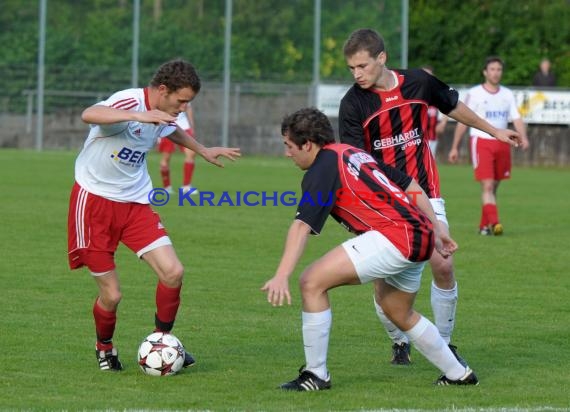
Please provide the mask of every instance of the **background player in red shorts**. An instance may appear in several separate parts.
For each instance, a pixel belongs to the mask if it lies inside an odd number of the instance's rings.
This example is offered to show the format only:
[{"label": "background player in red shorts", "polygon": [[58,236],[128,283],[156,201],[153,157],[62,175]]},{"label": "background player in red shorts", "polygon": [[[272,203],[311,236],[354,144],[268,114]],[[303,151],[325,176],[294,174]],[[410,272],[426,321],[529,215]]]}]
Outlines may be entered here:
[{"label": "background player in red shorts", "polygon": [[421,282],[421,273],[426,262],[433,253],[440,253],[446,258],[458,248],[437,220],[428,198],[414,179],[391,167],[377,163],[369,153],[349,145],[336,143],[332,127],[327,117],[315,108],[300,109],[282,121],[282,131],[286,154],[301,169],[306,171],[302,183],[303,199],[311,201],[300,202],[294,220],[289,229],[283,255],[274,275],[261,289],[267,293],[267,300],[274,306],[290,303],[289,279],[302,255],[310,234],[319,234],[330,214],[355,236],[330,251],[305,269],[299,281],[302,298],[302,333],[306,361],[297,378],[282,385],[280,389],[298,391],[326,390],[331,388],[331,380],[327,365],[327,356],[332,317],[328,291],[334,287],[375,282],[377,299],[390,319],[402,329],[420,352],[444,373],[434,382],[439,385],[475,385],[479,382],[472,370],[459,362],[431,322],[413,309],[413,303]]},{"label": "background player in red shorts", "polygon": [[[101,370],[122,370],[122,365],[112,341],[117,320],[116,311],[122,296],[114,256],[120,241],[147,263],[157,275],[155,331],[170,332],[173,327],[179,305],[183,276],[183,267],[158,216],[149,205],[153,188],[146,164],[146,154],[155,147],[158,138],[166,138],[195,151],[212,164],[223,166],[216,158],[222,156],[233,160],[240,155],[239,149],[214,147],[207,148],[198,143],[174,123],[178,114],[182,112],[200,90],[200,80],[193,66],[182,60],[173,60],[159,67],[148,87],[123,90],[83,111],[82,120],[90,125],[90,132],[75,164],[75,183],[71,192],[68,220],[68,253],[70,268],[75,269],[86,266],[97,284],[99,293],[93,307],[96,335],[96,357]],[[195,360],[187,352],[184,367],[193,364]]]},{"label": "background player in red shorts", "polygon": [[[176,145],[169,139],[159,139],[158,149],[161,154],[160,167],[160,171],[163,187],[170,193],[172,193],[171,179],[170,174],[170,162],[172,155],[176,150]],[[189,149],[179,145],[179,149],[184,153],[183,176],[183,192],[187,192],[193,189],[191,194],[198,193],[197,188],[192,188],[191,183],[195,168],[195,152]],[[176,124],[192,137],[195,137],[195,125],[193,111],[191,104],[188,104],[187,109],[179,114],[176,120]]]},{"label": "background player in red shorts", "polygon": [[[426,130],[426,136],[432,156],[436,158],[438,144],[439,138],[443,135],[448,119],[448,117],[440,113],[437,107],[433,106],[428,106],[428,124]],[[431,75],[434,75],[433,68],[427,65],[422,67],[424,71],[425,71]]]},{"label": "background player in red shorts", "polygon": [[[509,179],[511,175],[511,147],[507,144],[497,140],[484,131],[472,127],[470,131],[471,141],[471,158],[474,169],[475,179],[480,182],[482,194],[482,209],[479,230],[480,235],[502,235],[503,227],[499,219],[497,203],[497,191],[501,180]],[[510,119],[522,140],[521,148],[527,149],[529,145],[525,127],[515,101],[512,91],[500,84],[504,65],[500,57],[492,56],[486,59],[482,72],[485,79],[484,83],[470,89],[465,99],[465,104],[485,120],[497,128],[506,128]],[[455,130],[453,142],[448,157],[450,162],[455,163],[458,158],[458,151],[461,140],[467,129],[467,125],[458,122]]]},{"label": "background player in red shorts", "polygon": [[[440,193],[438,169],[427,143],[428,107],[435,106],[444,114],[457,120],[486,131],[497,139],[516,145],[520,137],[514,131],[496,128],[477,115],[458,99],[457,91],[422,69],[402,70],[392,70],[387,67],[387,55],[382,37],[373,29],[358,29],[351,34],[344,45],[344,56],[355,82],[342,99],[339,111],[340,141],[361,148],[371,153],[378,162],[390,165],[413,177],[429,197],[438,220],[448,229],[444,200]],[[430,260],[433,278],[431,293],[431,300],[435,323],[442,337],[449,343],[453,332],[458,294],[452,259],[444,259],[435,252]],[[380,302],[375,301],[376,312],[393,342],[393,364],[410,364],[408,338],[383,314]],[[456,347],[450,344],[451,349],[455,351]]]}]

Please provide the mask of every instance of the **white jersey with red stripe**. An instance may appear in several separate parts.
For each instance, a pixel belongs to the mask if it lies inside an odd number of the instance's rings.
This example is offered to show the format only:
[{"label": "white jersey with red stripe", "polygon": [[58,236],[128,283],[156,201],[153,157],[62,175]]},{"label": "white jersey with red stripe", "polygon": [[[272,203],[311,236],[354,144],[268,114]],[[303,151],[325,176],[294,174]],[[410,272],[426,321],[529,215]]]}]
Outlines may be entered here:
[{"label": "white jersey with red stripe", "polygon": [[176,120],[176,124],[185,131],[192,128],[192,125],[191,125],[188,117],[186,111],[181,111],[183,112],[180,112]]},{"label": "white jersey with red stripe", "polygon": [[[93,124],[83,148],[77,158],[75,165],[75,179],[80,186],[89,192],[114,201],[149,204],[148,196],[153,187],[146,165],[146,156],[148,151],[154,148],[158,138],[168,136],[176,130],[176,125],[157,125],[132,121],[111,124]],[[120,91],[98,104],[122,110],[142,112],[150,110],[148,99],[148,92],[146,88],[137,88]]]},{"label": "white jersey with red stripe", "polygon": [[[495,92],[490,91],[481,84],[470,89],[465,99],[465,104],[481,117],[483,118],[493,126],[497,128],[503,129],[507,128],[509,121],[521,118],[512,90],[502,86]],[[480,130],[474,128],[470,128],[470,136],[475,136],[487,139],[495,139],[494,137]]]}]

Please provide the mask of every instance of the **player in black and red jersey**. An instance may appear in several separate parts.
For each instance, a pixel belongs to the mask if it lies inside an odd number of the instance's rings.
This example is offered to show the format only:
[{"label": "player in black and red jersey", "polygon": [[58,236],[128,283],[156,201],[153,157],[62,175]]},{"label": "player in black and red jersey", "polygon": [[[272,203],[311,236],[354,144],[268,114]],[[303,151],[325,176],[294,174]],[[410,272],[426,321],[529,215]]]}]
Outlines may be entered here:
[{"label": "player in black and red jersey", "polygon": [[[495,128],[459,101],[457,91],[422,69],[408,70],[391,70],[386,67],[387,56],[382,37],[373,29],[358,29],[351,34],[344,45],[344,55],[355,82],[341,101],[339,112],[339,129],[341,142],[353,145],[369,152],[381,163],[390,165],[414,177],[429,197],[438,219],[448,231],[444,202],[441,196],[437,166],[428,146],[426,135],[428,124],[428,107],[433,105],[446,115],[460,122],[484,131],[499,140],[517,146],[521,141],[519,134],[512,130]],[[441,335],[460,360],[455,347],[450,342],[455,320],[456,304],[458,297],[452,259],[444,259],[435,252],[430,260],[433,276],[431,299],[435,323]],[[410,364],[408,339],[383,313],[380,302],[375,301],[376,311],[393,343],[393,364]]]},{"label": "player in black and red jersey", "polygon": [[331,389],[331,381],[326,362],[332,316],[327,290],[343,285],[355,285],[374,281],[377,285],[376,298],[391,321],[403,330],[418,350],[444,374],[435,382],[439,385],[475,385],[479,382],[472,370],[458,361],[432,323],[413,309],[413,303],[420,284],[423,267],[432,254],[441,253],[443,258],[452,254],[458,247],[438,223],[428,197],[415,180],[394,168],[376,162],[370,154],[349,145],[336,143],[331,125],[327,117],[317,109],[306,107],[286,117],[281,125],[286,154],[297,166],[306,171],[302,183],[303,196],[299,202],[295,219],[290,227],[281,261],[273,277],[261,288],[267,295],[268,302],[276,306],[291,302],[289,279],[304,250],[309,234],[319,234],[329,214],[356,235],[330,251],[305,269],[300,279],[303,308],[302,329],[306,363],[297,378],[280,386],[283,390],[305,391]]}]

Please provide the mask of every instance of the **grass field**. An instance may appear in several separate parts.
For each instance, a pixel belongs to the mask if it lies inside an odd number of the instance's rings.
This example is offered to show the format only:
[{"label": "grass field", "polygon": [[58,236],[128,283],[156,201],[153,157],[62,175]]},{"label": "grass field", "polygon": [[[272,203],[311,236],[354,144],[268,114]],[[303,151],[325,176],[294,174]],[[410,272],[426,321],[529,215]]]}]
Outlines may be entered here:
[{"label": "grass field", "polygon": [[[370,285],[332,290],[333,327],[328,357],[334,389],[320,393],[283,393],[275,387],[293,378],[304,361],[300,327],[300,298],[295,275],[291,285],[294,301],[291,307],[271,308],[259,288],[274,272],[295,208],[285,206],[197,207],[169,204],[158,209],[187,271],[181,307],[174,332],[199,361],[195,367],[169,379],[144,376],[135,361],[138,344],[153,328],[155,278],[148,267],[122,246],[116,256],[124,294],[115,339],[126,370],[119,374],[99,372],[94,356],[94,334],[91,310],[97,289],[86,270],[69,271],[66,258],[66,225],[69,190],[72,184],[75,153],[0,150],[1,235],[0,268],[3,313],[0,325],[0,410],[117,410],[134,409],[238,411],[411,410],[470,410],[491,409],[560,410],[570,408],[570,316],[568,262],[570,238],[570,214],[569,169],[514,169],[512,180],[501,186],[499,202],[505,236],[488,238],[475,235],[479,217],[479,189],[468,166],[441,166],[441,178],[452,232],[460,248],[455,257],[460,296],[454,341],[480,378],[479,387],[433,387],[438,371],[416,352],[412,367],[394,367],[389,364],[390,345],[374,314]],[[246,157],[222,170],[199,161],[194,184],[204,191],[297,191],[302,173],[285,158]],[[331,219],[320,237],[312,238],[298,270],[349,236]],[[424,276],[416,307],[429,317],[429,270]],[[182,155],[173,162],[173,184],[180,184]],[[158,156],[151,154],[148,167],[158,185]]]}]

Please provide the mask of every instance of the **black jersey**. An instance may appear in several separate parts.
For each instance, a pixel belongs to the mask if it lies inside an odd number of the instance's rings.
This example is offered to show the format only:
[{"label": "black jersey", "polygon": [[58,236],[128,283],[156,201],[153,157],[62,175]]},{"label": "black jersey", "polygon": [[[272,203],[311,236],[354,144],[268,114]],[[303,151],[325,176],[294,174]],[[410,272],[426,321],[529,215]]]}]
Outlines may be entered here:
[{"label": "black jersey", "polygon": [[406,196],[405,190],[413,179],[388,165],[380,165],[369,153],[348,145],[335,143],[326,146],[318,153],[314,162],[305,174],[302,183],[303,195],[299,202],[296,217],[310,226],[313,234],[320,232],[329,214],[352,232],[358,234],[373,230],[380,232],[395,245],[406,258],[412,261],[424,261],[429,259],[434,247],[432,222]]},{"label": "black jersey", "polygon": [[428,106],[436,106],[442,113],[447,114],[455,108],[458,102],[458,92],[435,77],[420,69],[411,70],[393,70],[398,83],[396,87],[388,91],[382,91],[374,89],[362,89],[355,83],[341,100],[339,112],[339,130],[341,142],[358,147],[369,152],[380,162],[392,166],[415,178],[430,198],[440,197],[439,177],[436,164],[427,143],[427,132],[429,125]]}]

